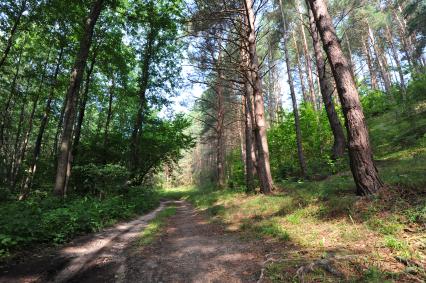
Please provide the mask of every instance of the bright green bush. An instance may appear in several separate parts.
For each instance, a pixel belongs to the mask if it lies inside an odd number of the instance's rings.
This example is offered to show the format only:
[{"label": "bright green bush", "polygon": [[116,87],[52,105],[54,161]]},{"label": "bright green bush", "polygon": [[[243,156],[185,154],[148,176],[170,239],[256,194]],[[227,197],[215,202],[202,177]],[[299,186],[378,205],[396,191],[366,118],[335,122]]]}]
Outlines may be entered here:
[{"label": "bright green bush", "polygon": [[119,191],[124,185],[129,176],[129,173],[126,167],[116,164],[97,165],[90,163],[86,165],[78,165],[73,168],[73,175],[72,180],[77,192],[81,193],[85,193],[89,192],[95,195],[101,194],[107,192],[107,190],[115,192]]},{"label": "bright green bush", "polygon": [[36,244],[44,243],[49,244],[53,243],[57,244],[65,242],[69,240],[77,235],[97,231],[106,226],[110,225],[119,220],[128,218],[147,211],[153,208],[158,204],[159,196],[155,190],[143,188],[131,188],[126,194],[116,195],[108,197],[102,200],[94,197],[71,197],[63,201],[59,199],[51,197],[40,198],[38,197],[33,197],[28,200],[19,202],[14,201],[1,204],[0,209],[2,213],[0,220],[0,256],[6,255],[10,252]]}]

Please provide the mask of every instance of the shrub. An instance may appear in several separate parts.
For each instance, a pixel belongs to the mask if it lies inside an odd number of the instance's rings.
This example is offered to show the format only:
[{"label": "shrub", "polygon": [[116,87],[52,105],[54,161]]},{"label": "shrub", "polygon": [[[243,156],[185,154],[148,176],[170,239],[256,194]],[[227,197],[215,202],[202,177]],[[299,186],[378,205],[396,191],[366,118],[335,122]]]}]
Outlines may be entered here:
[{"label": "shrub", "polygon": [[102,200],[91,196],[83,197],[77,197],[75,196],[64,201],[53,197],[44,197],[46,198],[33,197],[25,201],[17,202],[15,201],[1,204],[2,217],[0,219],[0,256],[4,256],[16,250],[28,247],[34,244],[59,244],[67,241],[80,234],[98,231],[104,227],[112,224],[121,219],[126,219],[146,211],[153,208],[158,204],[159,198],[158,192],[150,188],[132,188],[125,194],[109,196]]}]

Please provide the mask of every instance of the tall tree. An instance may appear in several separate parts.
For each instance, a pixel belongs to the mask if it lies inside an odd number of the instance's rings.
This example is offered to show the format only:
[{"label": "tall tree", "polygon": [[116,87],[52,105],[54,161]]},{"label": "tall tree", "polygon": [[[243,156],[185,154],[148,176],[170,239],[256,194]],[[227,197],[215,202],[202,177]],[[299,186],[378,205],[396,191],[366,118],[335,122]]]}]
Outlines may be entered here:
[{"label": "tall tree", "polygon": [[78,98],[78,94],[92,41],[93,31],[104,4],[104,0],[95,0],[88,16],[85,21],[83,33],[80,40],[80,45],[71,74],[70,82],[65,101],[64,123],[60,146],[60,150],[58,160],[54,190],[55,195],[62,197],[64,197],[66,193],[67,171],[69,172],[69,159],[73,157],[71,156],[72,144],[72,135],[76,111],[76,105]]},{"label": "tall tree", "polygon": [[368,131],[358,93],[354,80],[352,76],[349,64],[343,53],[333,25],[332,20],[328,12],[326,4],[324,0],[308,0],[313,13],[318,31],[319,31],[333,74],[335,80],[345,119],[348,137],[348,146],[351,170],[354,178],[357,189],[357,193],[361,195],[367,195],[376,193],[383,187],[383,183],[380,178],[373,157],[372,149],[370,144]]},{"label": "tall tree", "polygon": [[[315,20],[311,10],[309,10],[310,26],[310,30],[313,42],[315,56],[320,88],[322,97],[325,107],[330,126],[333,134],[334,140],[332,151],[332,158],[338,158],[343,156],[345,151],[346,145],[346,140],[333,100],[332,96],[333,92],[333,87],[330,80],[332,79],[327,74],[325,61],[323,55],[323,50],[321,46],[321,42],[319,36],[315,23]],[[306,5],[309,5],[308,1]]]}]

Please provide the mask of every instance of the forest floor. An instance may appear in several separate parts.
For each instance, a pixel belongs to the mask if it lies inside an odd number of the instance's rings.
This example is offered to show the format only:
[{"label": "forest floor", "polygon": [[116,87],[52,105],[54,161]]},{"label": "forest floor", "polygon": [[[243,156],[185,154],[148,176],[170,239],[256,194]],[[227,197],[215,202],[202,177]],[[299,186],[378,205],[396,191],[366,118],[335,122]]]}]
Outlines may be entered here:
[{"label": "forest floor", "polygon": [[120,224],[96,234],[90,234],[76,239],[69,244],[63,247],[46,251],[41,254],[29,254],[18,263],[10,263],[0,267],[0,282],[4,283],[23,282],[257,282],[261,274],[264,257],[268,250],[268,245],[257,240],[246,241],[234,233],[226,232],[221,225],[209,223],[201,213],[185,201],[174,201],[176,215],[168,215],[159,231],[154,235],[148,235],[159,215],[166,210],[165,206],[171,202],[161,202],[160,207],[150,213],[130,222]]}]

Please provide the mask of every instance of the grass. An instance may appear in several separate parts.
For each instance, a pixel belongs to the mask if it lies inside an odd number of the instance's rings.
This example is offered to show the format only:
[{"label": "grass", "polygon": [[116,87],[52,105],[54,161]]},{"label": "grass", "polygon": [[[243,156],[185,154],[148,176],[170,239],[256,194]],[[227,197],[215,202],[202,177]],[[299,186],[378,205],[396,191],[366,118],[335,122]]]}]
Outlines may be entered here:
[{"label": "grass", "polygon": [[[344,274],[344,282],[414,282],[426,280],[426,273],[424,269],[405,265],[396,259],[403,258],[424,266],[426,262],[426,234],[424,228],[426,224],[426,133],[426,111],[421,107],[407,117],[398,115],[391,111],[380,116],[368,118],[368,122],[380,174],[388,189],[373,198],[363,198],[355,195],[355,185],[350,172],[342,172],[321,181],[280,181],[274,195],[249,195],[237,190],[215,190],[211,187],[198,189],[188,187],[168,190],[166,194],[183,197],[208,214],[212,220],[221,223],[228,230],[267,240],[286,247],[279,252],[285,261],[272,263],[266,268],[269,279],[274,282],[299,282],[295,275],[298,268],[325,257],[337,256],[343,259],[333,261],[333,266]],[[343,280],[321,269],[317,269],[305,277],[305,282],[334,282]]]},{"label": "grass", "polygon": [[166,219],[176,214],[176,207],[170,206],[168,207],[167,207],[163,210],[159,212],[155,218],[149,222],[147,226],[142,232],[139,237],[138,242],[139,246],[145,246],[151,244],[161,232],[164,227],[166,223]]}]

